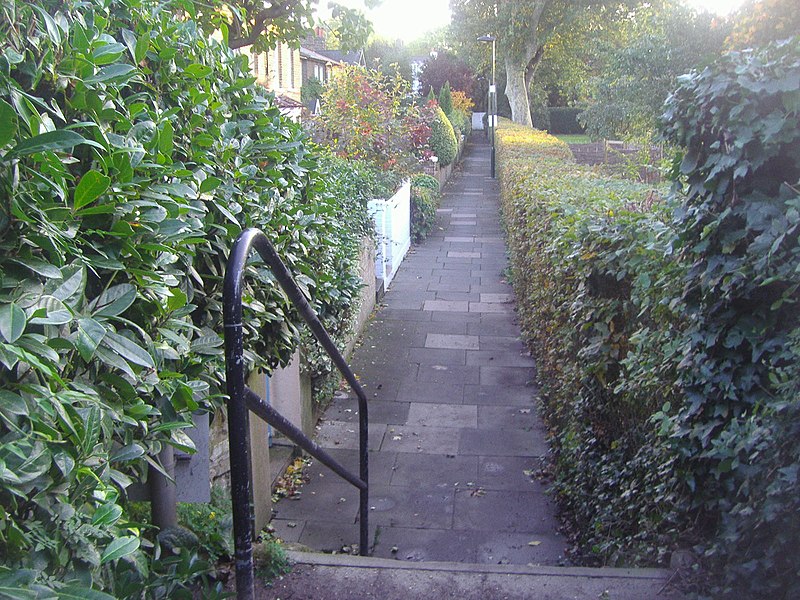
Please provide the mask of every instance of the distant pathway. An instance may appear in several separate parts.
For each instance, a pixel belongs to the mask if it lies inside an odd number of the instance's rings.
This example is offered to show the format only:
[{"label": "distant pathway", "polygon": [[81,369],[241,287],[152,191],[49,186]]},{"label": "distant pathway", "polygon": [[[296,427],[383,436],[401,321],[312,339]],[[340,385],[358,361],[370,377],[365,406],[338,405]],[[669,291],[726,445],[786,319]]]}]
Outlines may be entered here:
[{"label": "distant pathway", "polygon": [[[535,408],[534,364],[519,339],[512,290],[502,276],[507,263],[498,213],[498,187],[489,176],[489,148],[478,133],[469,145],[460,171],[446,188],[436,230],[424,244],[415,247],[405,260],[351,362],[370,399],[370,533],[374,556],[417,561],[454,561],[471,563],[556,565],[566,544],[557,532],[554,506],[541,484],[528,475],[539,467],[539,458],[547,452],[544,430]],[[311,481],[304,486],[301,499],[279,501],[272,524],[281,538],[327,552],[358,543],[358,494],[354,488],[317,463],[308,469]],[[357,473],[357,402],[351,397],[338,397],[328,409],[319,428],[318,441]]]}]

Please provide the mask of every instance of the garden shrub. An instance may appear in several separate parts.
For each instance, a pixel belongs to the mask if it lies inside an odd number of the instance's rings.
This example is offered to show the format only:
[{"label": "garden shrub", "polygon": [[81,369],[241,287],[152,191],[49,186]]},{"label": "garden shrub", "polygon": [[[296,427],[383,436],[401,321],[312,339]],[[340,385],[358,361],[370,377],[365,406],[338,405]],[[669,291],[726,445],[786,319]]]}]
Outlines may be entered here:
[{"label": "garden shrub", "polygon": [[440,166],[444,167],[451,164],[455,160],[458,150],[458,144],[453,127],[445,114],[439,106],[435,106],[432,112],[432,119],[430,123],[431,131],[430,143],[431,151],[438,157]]},{"label": "garden shrub", "polygon": [[[225,260],[233,239],[246,226],[264,229],[327,323],[346,313],[359,286],[352,248],[343,234],[354,218],[328,193],[300,127],[282,118],[271,100],[247,75],[246,59],[201,34],[180,3],[80,1],[13,3],[2,15],[3,50],[0,59],[0,180],[4,200],[0,215],[0,395],[0,555],[0,588],[52,590],[101,598],[100,589],[119,597],[139,597],[148,590],[161,590],[168,597],[186,597],[186,587],[209,567],[188,553],[168,557],[143,543],[138,525],[130,520],[124,489],[158,466],[156,457],[165,443],[190,452],[193,445],[183,430],[191,425],[191,413],[219,402],[222,376],[221,283]],[[268,369],[289,360],[297,343],[296,315],[268,272],[255,261],[250,271],[261,285],[245,287],[247,363]]]},{"label": "garden shrub", "polygon": [[309,125],[315,141],[337,156],[344,158],[369,161],[384,170],[396,170],[406,174],[416,171],[427,147],[426,124],[421,118],[417,108],[410,100],[410,85],[397,73],[390,75],[356,66],[349,66],[340,70],[324,88],[321,103],[321,113],[310,120]]},{"label": "garden shrub", "polygon": [[439,182],[435,177],[424,174],[418,174],[411,178],[411,235],[414,242],[419,243],[425,240],[435,225],[436,211],[439,205],[440,195]]},{"label": "garden shrub", "polygon": [[463,107],[466,103],[465,94],[458,92],[463,96],[458,98],[459,105],[458,109],[454,104],[453,99],[453,92],[451,91],[449,82],[445,82],[440,91],[438,102],[440,107],[447,117],[453,127],[457,142],[459,141],[461,135],[468,136],[471,131],[471,118]]},{"label": "garden shrub", "polygon": [[800,42],[797,38],[761,50],[734,53],[687,77],[667,103],[664,119],[667,140],[685,149],[670,197],[665,201],[660,190],[606,177],[573,164],[566,147],[548,135],[505,123],[498,131],[498,158],[503,213],[508,233],[521,322],[536,359],[543,392],[543,411],[554,434],[556,490],[573,523],[572,535],[584,560],[604,564],[664,564],[676,548],[693,548],[711,581],[700,582],[712,597],[795,598],[800,565],[793,547],[798,536],[800,437],[798,390],[800,324],[797,310],[800,264],[800,133],[796,126],[800,104]]},{"label": "garden shrub", "polygon": [[553,134],[581,134],[585,133],[585,129],[578,120],[578,115],[582,113],[585,109],[576,107],[547,107],[549,125],[548,131]]},{"label": "garden shrub", "polygon": [[474,107],[474,102],[464,92],[457,90],[451,90],[451,100],[453,108],[452,113],[457,116],[461,121],[459,128],[462,134],[466,136],[470,135],[472,131],[472,110]]}]

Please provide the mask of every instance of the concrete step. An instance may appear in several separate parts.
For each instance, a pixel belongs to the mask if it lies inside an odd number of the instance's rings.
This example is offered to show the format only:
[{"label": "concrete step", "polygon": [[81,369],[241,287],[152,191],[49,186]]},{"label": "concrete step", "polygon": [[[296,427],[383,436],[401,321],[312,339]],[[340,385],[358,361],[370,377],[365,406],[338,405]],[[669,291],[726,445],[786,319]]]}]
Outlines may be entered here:
[{"label": "concrete step", "polygon": [[290,574],[274,582],[271,587],[259,590],[258,600],[296,599],[303,598],[318,600],[373,599],[387,600],[446,599],[471,600],[514,600],[518,599],[555,600],[579,599],[584,600],[677,600],[684,597],[669,586],[671,572],[657,569],[621,569],[472,564],[445,562],[415,562],[345,555],[335,555],[290,551],[289,555],[294,567]]}]

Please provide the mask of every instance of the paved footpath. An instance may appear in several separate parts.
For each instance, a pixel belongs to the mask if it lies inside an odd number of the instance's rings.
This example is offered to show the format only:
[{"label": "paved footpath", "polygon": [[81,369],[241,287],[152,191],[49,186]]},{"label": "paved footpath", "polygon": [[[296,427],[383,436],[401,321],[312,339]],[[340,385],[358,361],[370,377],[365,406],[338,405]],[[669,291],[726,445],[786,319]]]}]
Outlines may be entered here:
[{"label": "paved footpath", "polygon": [[[555,507],[542,484],[530,476],[547,450],[545,432],[535,406],[534,364],[518,337],[512,288],[505,282],[506,251],[499,219],[497,183],[489,177],[489,146],[476,135],[468,146],[462,168],[445,188],[436,231],[406,257],[351,362],[370,399],[370,536],[373,556],[413,561],[445,561],[494,564],[557,565],[563,554],[565,540],[558,534]],[[358,543],[358,492],[319,463],[308,468],[310,482],[304,486],[301,499],[277,502],[272,523],[281,538],[322,551],[335,551]],[[333,456],[357,472],[357,402],[353,397],[336,397],[318,427],[318,440]]]}]

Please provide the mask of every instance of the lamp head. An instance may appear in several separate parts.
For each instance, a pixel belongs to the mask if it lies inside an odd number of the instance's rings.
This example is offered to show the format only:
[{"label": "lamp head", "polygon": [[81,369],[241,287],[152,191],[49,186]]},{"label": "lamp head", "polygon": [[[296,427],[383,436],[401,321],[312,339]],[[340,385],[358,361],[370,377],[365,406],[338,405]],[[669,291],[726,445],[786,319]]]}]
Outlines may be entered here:
[{"label": "lamp head", "polygon": [[484,35],[477,38],[477,41],[484,42],[492,42],[496,41],[496,37],[491,35]]}]

